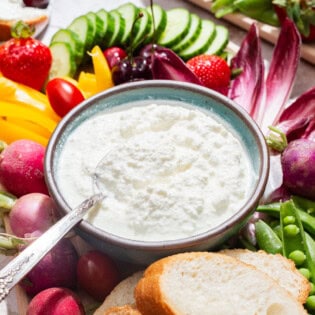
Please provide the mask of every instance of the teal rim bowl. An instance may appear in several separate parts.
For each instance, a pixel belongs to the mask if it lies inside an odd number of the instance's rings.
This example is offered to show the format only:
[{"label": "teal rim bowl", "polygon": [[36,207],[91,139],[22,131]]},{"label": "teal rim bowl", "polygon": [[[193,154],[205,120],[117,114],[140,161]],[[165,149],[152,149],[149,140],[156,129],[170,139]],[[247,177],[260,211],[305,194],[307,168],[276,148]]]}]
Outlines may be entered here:
[{"label": "teal rim bowl", "polygon": [[71,210],[58,186],[56,175],[60,153],[68,136],[84,121],[97,114],[117,106],[138,102],[139,103],[157,102],[178,101],[186,103],[202,110],[209,111],[219,117],[222,122],[230,127],[231,131],[239,138],[247,152],[253,170],[251,190],[245,203],[237,212],[222,224],[207,231],[190,237],[168,241],[139,241],[127,239],[107,232],[96,227],[84,220],[76,227],[77,233],[93,246],[114,256],[119,259],[135,263],[147,264],[161,257],[179,252],[195,250],[205,250],[217,247],[238,231],[245,224],[257,205],[264,192],[269,174],[269,158],[267,146],[263,135],[259,128],[245,110],[226,97],[205,87],[193,84],[174,81],[152,80],[122,84],[89,98],[66,115],[57,126],[47,146],[45,160],[45,177],[49,191],[62,215],[64,215]]}]

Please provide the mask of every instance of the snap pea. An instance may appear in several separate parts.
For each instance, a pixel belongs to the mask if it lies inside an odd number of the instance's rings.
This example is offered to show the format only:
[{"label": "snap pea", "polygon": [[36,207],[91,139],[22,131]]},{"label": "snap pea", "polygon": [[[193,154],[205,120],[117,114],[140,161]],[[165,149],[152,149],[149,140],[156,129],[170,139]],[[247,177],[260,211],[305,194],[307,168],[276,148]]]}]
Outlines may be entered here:
[{"label": "snap pea", "polygon": [[[297,207],[297,211],[304,228],[312,235],[315,236],[315,217],[314,217],[303,210]],[[279,217],[280,215],[280,209],[281,203],[277,202],[276,203],[272,203],[264,205],[261,205],[257,207],[256,211],[265,213],[271,216],[275,217]]]},{"label": "snap pea", "polygon": [[256,237],[257,243],[259,248],[271,254],[282,253],[282,243],[279,237],[278,236],[274,231],[266,222],[262,220],[258,220],[255,224],[256,233]]},{"label": "snap pea", "polygon": [[298,209],[292,200],[290,200],[280,204],[280,222],[282,233],[282,250],[284,256],[293,260],[299,269],[310,281],[315,282],[315,265],[312,259],[312,255],[311,254],[312,250],[309,246],[309,244],[306,240],[307,237],[304,231],[303,225],[299,215]]},{"label": "snap pea", "polygon": [[298,196],[294,195],[293,197],[292,195],[292,199],[296,206],[309,214],[314,215],[315,213],[315,201],[310,200],[303,197]]}]

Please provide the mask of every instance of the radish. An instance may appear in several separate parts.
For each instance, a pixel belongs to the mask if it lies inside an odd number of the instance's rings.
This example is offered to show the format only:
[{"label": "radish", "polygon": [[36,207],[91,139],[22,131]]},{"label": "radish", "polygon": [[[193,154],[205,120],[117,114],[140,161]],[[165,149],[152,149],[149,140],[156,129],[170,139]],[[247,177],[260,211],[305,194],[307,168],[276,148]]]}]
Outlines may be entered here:
[{"label": "radish", "polygon": [[281,160],[282,167],[283,173],[283,184],[291,193],[295,194],[311,199],[315,200],[315,142],[311,140],[307,139],[296,139],[298,140],[291,141],[282,153]]},{"label": "radish", "polygon": [[68,314],[75,315],[83,315],[85,314],[83,306],[78,297],[75,293],[68,289],[64,288],[59,288],[55,287],[44,290],[36,295],[29,303],[26,315],[64,315]]},{"label": "radish", "polygon": [[47,186],[44,179],[43,164],[45,152],[45,147],[40,144],[30,140],[18,140],[8,145],[1,153],[0,158],[0,181],[7,190],[18,197],[28,193],[37,192],[48,194]]},{"label": "radish", "polygon": [[16,200],[9,214],[9,220],[10,224],[13,234],[19,237],[28,237],[37,236],[41,234],[54,224],[57,218],[55,202],[54,204],[53,200],[48,195],[40,193],[31,193],[22,196]]},{"label": "radish", "polygon": [[78,255],[73,245],[70,240],[65,238],[58,242],[58,244],[34,267],[20,283],[20,284],[25,290],[28,295],[32,296],[47,288],[58,287],[75,288],[77,283],[76,268],[78,261]]}]

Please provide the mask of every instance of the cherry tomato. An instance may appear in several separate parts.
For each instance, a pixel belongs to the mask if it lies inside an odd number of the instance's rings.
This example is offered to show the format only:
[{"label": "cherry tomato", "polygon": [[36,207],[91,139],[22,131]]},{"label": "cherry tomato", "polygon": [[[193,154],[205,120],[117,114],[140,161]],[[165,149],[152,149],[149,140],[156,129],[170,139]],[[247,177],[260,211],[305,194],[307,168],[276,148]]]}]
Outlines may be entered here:
[{"label": "cherry tomato", "polygon": [[98,301],[103,301],[104,299],[120,281],[120,274],[116,265],[114,261],[108,255],[96,250],[92,250],[80,256],[77,266],[77,274],[78,282],[79,286],[89,294],[93,298]]},{"label": "cherry tomato", "polygon": [[50,104],[53,109],[60,117],[64,117],[68,112],[84,100],[84,97],[81,91],[73,84],[67,80],[60,78],[54,78],[47,83],[46,89],[46,93],[49,100]]}]

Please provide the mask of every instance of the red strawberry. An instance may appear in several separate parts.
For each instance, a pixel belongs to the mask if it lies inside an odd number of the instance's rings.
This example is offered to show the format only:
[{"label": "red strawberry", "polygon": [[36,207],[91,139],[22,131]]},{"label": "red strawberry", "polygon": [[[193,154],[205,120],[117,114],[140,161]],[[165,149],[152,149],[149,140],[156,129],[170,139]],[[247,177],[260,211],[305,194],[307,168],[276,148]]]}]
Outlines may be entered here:
[{"label": "red strawberry", "polygon": [[42,88],[47,77],[52,63],[52,56],[49,48],[38,40],[31,38],[32,30],[25,24],[21,25],[19,21],[16,26],[16,34],[12,34],[14,37],[0,46],[0,72],[6,77],[17,82],[27,85],[37,90]]},{"label": "red strawberry", "polygon": [[194,57],[187,61],[187,65],[195,74],[199,78],[203,85],[209,88],[217,91],[225,95],[227,94],[228,88],[230,83],[231,75],[231,71],[229,66],[225,60],[219,56],[203,54]]}]

